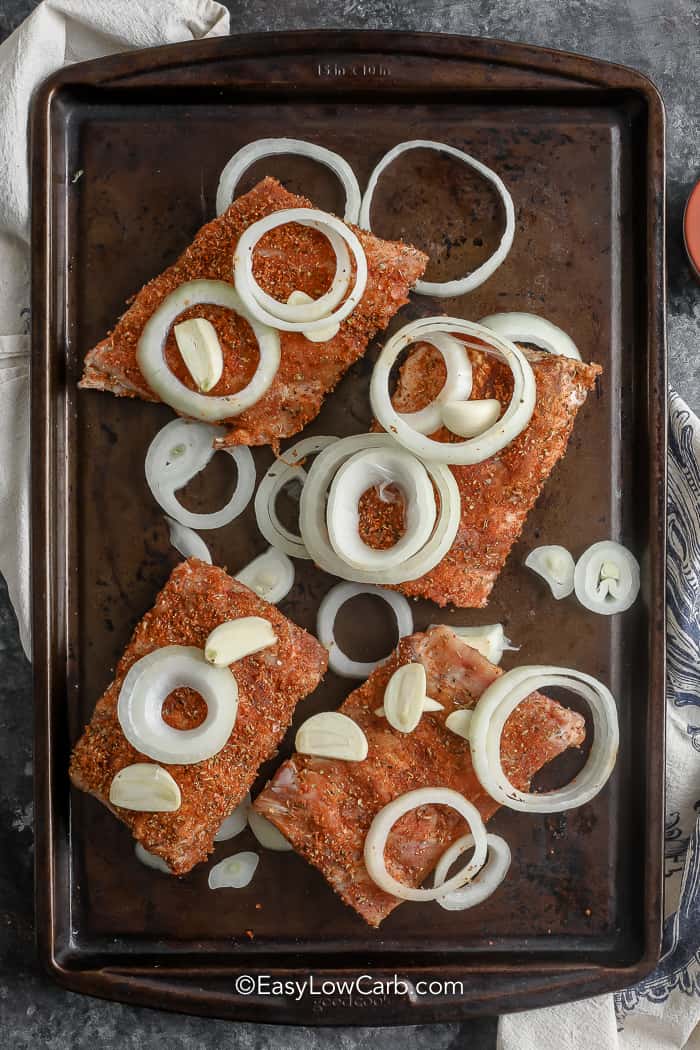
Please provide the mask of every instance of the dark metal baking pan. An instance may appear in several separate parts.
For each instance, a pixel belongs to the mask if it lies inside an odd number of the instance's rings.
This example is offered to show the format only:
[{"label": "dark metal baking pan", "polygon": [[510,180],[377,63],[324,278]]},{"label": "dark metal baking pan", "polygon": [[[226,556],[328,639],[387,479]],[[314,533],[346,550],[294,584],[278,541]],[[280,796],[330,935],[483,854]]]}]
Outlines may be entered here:
[{"label": "dark metal baking pan", "polygon": [[[269,1021],[380,1024],[445,1020],[553,1003],[631,984],[652,967],[660,946],[664,723],[664,546],[665,448],[663,107],[654,86],[636,72],[585,58],[500,42],[413,34],[310,32],[213,40],[109,58],[58,72],[37,95],[33,125],[33,508],[37,919],[40,956],[57,980],[70,988],[106,997],[206,1014]],[[484,610],[456,612],[417,602],[415,624],[504,622],[522,650],[515,659],[578,666],[608,681],[619,700],[622,743],[617,770],[607,789],[587,807],[557,818],[502,812],[492,822],[513,846],[515,860],[508,882],[485,906],[458,916],[425,905],[405,905],[373,932],[337,900],[318,874],[294,855],[266,854],[250,889],[226,896],[208,893],[206,865],[172,883],[135,863],[128,833],[97,803],[68,790],[67,756],[140,616],[176,562],[162,517],[147,491],[141,467],[149,440],[171,415],[167,408],[76,389],[84,354],[113,324],[127,298],[178,254],[213,212],[217,177],[228,156],[249,140],[283,134],[315,140],[347,157],[362,183],[384,150],[406,138],[434,138],[457,144],[499,170],[514,195],[518,227],[511,255],[492,279],[449,309],[473,320],[497,309],[539,310],[572,332],[585,358],[602,363],[605,374],[580,414],[568,454],[555,470]],[[417,154],[385,174],[373,209],[377,232],[410,236],[438,256],[434,272],[455,275],[475,265],[498,235],[500,216],[492,198],[464,169]],[[524,553],[538,541],[562,543],[575,552],[608,535],[620,539],[642,556],[642,599],[624,617],[594,617],[571,601],[553,602],[522,566]],[[400,975],[416,984],[422,974],[462,982],[444,995],[346,992],[294,999],[237,992],[236,974]],[[351,370],[310,432],[358,432],[369,424],[367,360]],[[278,158],[251,171],[248,186],[266,170],[330,209],[341,205],[331,175],[299,160]],[[208,538],[216,562],[236,570],[263,547],[251,510]],[[283,611],[313,630],[317,603],[331,581],[305,562]],[[213,507],[228,481],[227,457],[218,457],[186,497],[197,507]],[[350,686],[331,675],[298,715],[339,704]],[[376,611],[369,605],[362,616],[349,616],[354,652],[369,651]],[[399,320],[444,307],[416,295]],[[579,759],[569,756],[547,775],[563,779]],[[255,452],[259,472],[267,468],[271,452]]]}]

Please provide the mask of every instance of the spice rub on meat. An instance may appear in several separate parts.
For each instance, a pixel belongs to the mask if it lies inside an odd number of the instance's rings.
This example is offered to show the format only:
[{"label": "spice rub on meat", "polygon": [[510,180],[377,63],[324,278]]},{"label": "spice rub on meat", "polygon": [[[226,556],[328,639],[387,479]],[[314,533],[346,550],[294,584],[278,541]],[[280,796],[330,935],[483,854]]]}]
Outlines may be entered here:
[{"label": "spice rub on meat", "polygon": [[[184,874],[212,852],[214,834],[249,789],[262,762],[272,757],[292,718],[297,703],[316,688],[327,666],[327,651],[311,636],[223,570],[192,558],[176,567],[152,608],[139,623],[117,667],[115,678],[97,703],[93,716],[73,751],[69,776],[76,787],[94,795],[123,821],[146,850],[161,857],[175,874]],[[124,735],[117,717],[118,692],[131,665],[160,646],[175,645],[202,646],[212,629],[224,621],[246,616],[260,616],[270,621],[278,640],[276,645],[235,662],[235,673],[239,694],[237,719],[232,734],[223,749],[211,758],[189,765],[163,765],[177,781],[183,801],[177,812],[139,812],[111,806],[108,799],[113,776],[132,763],[151,760],[134,749]],[[199,724],[206,712],[204,701],[193,690],[182,688],[169,695],[163,709],[164,719],[175,728],[189,729]]]},{"label": "spice rub on meat", "polygon": [[[363,355],[376,332],[386,327],[398,309],[408,301],[408,291],[425,270],[428,256],[404,243],[384,241],[368,232],[352,226],[366,253],[368,268],[366,291],[354,311],[340,326],[337,336],[324,343],[312,343],[300,333],[280,332],[282,363],[266,395],[241,415],[221,422],[229,428],[220,445],[278,445],[281,439],[296,434],[318,414],[326,394],[333,389],[350,366]],[[234,201],[226,212],[201,228],[177,262],[142,288],[108,337],[87,353],[81,386],[154,401],[159,400],[148,385],[137,363],[136,348],[145,324],[164,299],[181,284],[198,278],[232,282],[233,252],[243,230],[262,218],[281,209],[314,207],[309,200],[286,191],[274,178],[265,178],[249,192]],[[254,257],[254,275],[263,289],[283,303],[293,291],[298,289],[316,298],[328,288],[335,269],[335,255],[326,238],[316,230],[288,223],[267,233],[259,242]],[[211,305],[198,305],[182,313],[179,320],[203,316],[215,326],[224,356],[223,375],[209,393],[219,397],[239,391],[250,381],[258,363],[258,345],[247,322],[231,311]],[[164,351],[172,372],[190,389],[197,389],[182,359],[171,330]]]},{"label": "spice rub on meat", "polygon": [[[533,370],[537,389],[535,409],[528,425],[504,450],[479,464],[452,467],[461,497],[460,525],[452,546],[440,563],[423,576],[396,587],[407,595],[429,598],[440,606],[485,607],[493,586],[543,486],[558,460],[564,455],[578,411],[602,370],[598,365],[538,351],[524,350]],[[420,344],[402,366],[393,402],[398,411],[409,412],[424,406],[436,396],[445,382],[445,367],[440,353],[426,344]],[[495,398],[505,406],[512,394],[512,376],[506,365],[487,353],[469,350],[473,372],[472,398]],[[399,538],[400,530],[389,540],[387,519],[390,511],[376,493],[366,493],[360,508],[360,531],[365,543],[375,547],[386,547]],[[443,428],[431,436],[439,440],[460,440]]]},{"label": "spice rub on meat", "polygon": [[[279,770],[254,803],[254,808],[278,827],[297,851],[321,871],[334,890],[369,924],[377,927],[401,901],[380,889],[368,876],[363,859],[364,840],[373,818],[383,806],[408,791],[422,787],[449,787],[473,801],[486,821],[499,806],[482,788],[473,770],[468,742],[444,727],[446,718],[455,709],[473,708],[482,693],[502,672],[444,625],[404,638],[390,659],[374,671],[370,678],[347,698],[340,710],[362,727],[369,744],[368,757],[360,762],[346,762],[294,754]],[[525,791],[537,770],[568,748],[580,745],[586,736],[583,717],[539,693],[532,693],[510,716],[502,734],[501,755],[504,771],[516,788]],[[430,805],[408,813],[397,822],[390,835],[385,853],[388,872],[411,887],[420,886],[448,845],[466,831],[463,819],[451,809]],[[385,718],[377,716],[388,680],[400,665],[420,661],[426,669],[428,695],[444,705],[444,711],[424,713],[417,728],[408,735],[394,730]]]}]

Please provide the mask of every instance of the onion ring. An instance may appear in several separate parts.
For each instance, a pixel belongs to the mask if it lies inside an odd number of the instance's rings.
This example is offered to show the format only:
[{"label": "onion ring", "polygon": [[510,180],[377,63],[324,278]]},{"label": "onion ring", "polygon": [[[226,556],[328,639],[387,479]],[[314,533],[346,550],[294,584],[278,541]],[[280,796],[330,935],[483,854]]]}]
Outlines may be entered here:
[{"label": "onion ring", "polygon": [[534,345],[551,354],[564,356],[581,361],[581,355],[576,345],[567,333],[546,319],[529,313],[519,312],[505,312],[488,315],[477,322],[515,343],[526,343]]},{"label": "onion ring", "polygon": [[[230,523],[244,511],[253,496],[256,474],[251,450],[246,446],[215,448],[212,439],[222,432],[222,428],[195,421],[175,419],[157,432],[150,445],[145,459],[145,475],[151,494],[167,515],[183,526],[195,529],[215,529]],[[238,474],[236,487],[229,501],[219,510],[209,513],[195,513],[183,507],[176,495],[194,476],[204,469],[217,451],[226,452],[236,463]]]},{"label": "onion ring", "polygon": [[[492,895],[505,878],[511,865],[511,851],[506,841],[500,836],[489,833],[486,837],[489,852],[484,866],[468,884],[442,897],[437,897],[437,903],[447,910],[465,910],[478,905]],[[444,884],[449,868],[460,855],[474,846],[474,837],[468,834],[454,841],[442,855],[435,869],[434,885],[439,886]]]},{"label": "onion ring", "polygon": [[[236,289],[224,281],[196,280],[181,284],[165,298],[146,323],[137,344],[136,355],[139,367],[150,388],[167,404],[180,414],[208,422],[236,417],[259,401],[272,384],[280,365],[280,344],[279,335],[275,328],[261,324],[247,311]],[[164,354],[168,334],[177,317],[188,308],[200,304],[209,304],[228,308],[243,317],[250,326],[259,346],[259,361],[253,377],[243,389],[233,394],[222,396],[211,396],[188,389],[171,371]]]},{"label": "onion ring", "polygon": [[[591,676],[576,670],[544,665],[530,665],[505,672],[484,691],[473,710],[469,734],[472,764],[482,787],[499,803],[509,808],[527,812],[552,813],[580,806],[589,801],[603,788],[614,768],[619,742],[619,730],[615,701],[608,688]],[[567,787],[539,794],[521,792],[510,783],[502,767],[500,753],[501,736],[507,719],[523,700],[534,691],[547,686],[555,686],[573,691],[588,703],[593,717],[594,740],[585,765]]]},{"label": "onion ring", "polygon": [[[367,280],[367,260],[363,247],[354,232],[340,220],[328,213],[313,208],[294,208],[274,212],[251,224],[240,237],[235,248],[233,270],[235,287],[249,312],[263,324],[288,332],[311,332],[325,328],[348,317],[363,297]],[[273,299],[260,289],[253,274],[253,255],[255,247],[263,235],[278,226],[294,222],[319,230],[335,245],[339,234],[354,256],[356,269],[354,285],[344,302],[336,309],[312,320],[286,320],[292,316],[301,316],[298,311],[308,311],[322,301],[317,299],[313,304],[291,306]],[[339,286],[336,282],[342,280],[338,265],[332,288],[335,297]]]},{"label": "onion ring", "polygon": [[636,601],[640,588],[640,567],[634,555],[623,546],[613,541],[602,541],[591,545],[579,559],[574,570],[574,587],[577,600],[589,610],[605,616],[626,611]]},{"label": "onion ring", "polygon": [[359,218],[359,225],[366,230],[371,230],[370,217],[372,199],[379,177],[388,165],[405,152],[419,148],[433,150],[453,156],[475,170],[496,189],[505,209],[505,227],[499,246],[491,256],[473,272],[463,278],[444,282],[417,281],[414,286],[417,293],[445,298],[460,296],[478,287],[492,275],[505,259],[512,245],[515,231],[515,212],[511,195],[500,177],[491,169],[465,152],[447,144],[430,140],[410,140],[399,144],[385,154],[371,173],[362,201]]},{"label": "onion ring", "polygon": [[469,398],[472,387],[472,364],[462,341],[446,333],[438,333],[424,337],[422,341],[431,345],[441,353],[446,367],[446,378],[442,389],[428,405],[417,411],[406,413],[400,413],[402,419],[414,430],[425,435],[432,434],[442,426],[441,406],[448,402],[465,400]]},{"label": "onion ring", "polygon": [[291,532],[282,524],[275,510],[276,500],[283,488],[295,481],[303,486],[306,482],[307,474],[300,463],[307,457],[320,452],[338,440],[335,436],[320,436],[303,439],[284,451],[281,457],[274,462],[261,481],[256,492],[254,505],[257,524],[260,531],[271,546],[291,557],[306,559],[310,558],[302,537]]},{"label": "onion ring", "polygon": [[441,561],[450,548],[459,527],[460,513],[460,498],[456,481],[450,469],[437,463],[424,463],[438,493],[440,509],[433,534],[420,552],[407,559],[399,567],[383,570],[364,570],[350,566],[340,558],[330,543],[326,523],[325,500],[328,489],[339,465],[360,449],[371,448],[380,449],[393,446],[393,439],[386,434],[371,433],[339,439],[320,453],[309,470],[302,492],[300,510],[300,529],[308,554],[320,568],[340,578],[360,583],[395,584],[418,578]]},{"label": "onion ring", "polygon": [[[374,567],[385,570],[395,568],[408,558],[417,554],[427,543],[434,529],[437,513],[432,482],[425,466],[414,456],[395,447],[380,449],[361,449],[349,457],[338,469],[329,488],[326,517],[330,543],[338,556],[351,567],[366,570]],[[404,497],[406,508],[404,534],[388,549],[375,549],[365,543],[359,533],[360,522],[359,501],[365,491],[388,481],[400,488]]]},{"label": "onion ring", "polygon": [[344,218],[346,222],[357,223],[361,202],[361,192],[355,175],[349,164],[338,154],[324,147],[298,139],[282,138],[267,138],[250,143],[240,149],[232,156],[223,169],[218,184],[216,200],[217,215],[221,215],[231,204],[238,184],[244,173],[258,160],[264,157],[292,154],[311,158],[326,166],[336,174],[343,186],[346,197]]},{"label": "onion ring", "polygon": [[[125,737],[136,750],[157,762],[186,765],[206,760],[219,752],[227,742],[235,724],[238,705],[238,688],[235,678],[228,668],[213,666],[205,661],[202,650],[191,646],[170,645],[155,650],[135,662],[123,680],[119,695],[117,709],[118,719]],[[168,725],[162,718],[162,703],[172,691],[181,687],[188,687],[199,693],[207,704],[207,716],[201,724],[191,730],[178,730]]]},{"label": "onion ring", "polygon": [[[474,805],[453,789],[425,787],[410,791],[396,798],[381,809],[375,816],[365,838],[364,849],[364,863],[370,878],[383,890],[402,900],[425,901],[435,900],[463,886],[481,869],[486,859],[487,847],[486,831],[479,811]],[[408,812],[422,806],[434,804],[449,806],[458,812],[468,823],[475,842],[474,854],[469,864],[459,872],[438,886],[423,889],[410,887],[393,878],[386,869],[384,851],[389,834],[395,823]]]},{"label": "onion ring", "polygon": [[[503,449],[527,426],[534,410],[536,399],[536,385],[531,366],[522,351],[512,343],[480,325],[454,317],[431,317],[412,322],[395,333],[384,346],[374,367],[370,387],[370,401],[375,416],[385,430],[397,442],[424,460],[446,464],[467,465],[484,461]],[[511,370],[514,381],[512,397],[502,417],[480,435],[460,442],[445,442],[437,441],[414,430],[393,406],[389,390],[391,371],[403,349],[435,332],[455,332],[478,338],[488,345],[479,346],[480,350],[499,357]]]},{"label": "onion ring", "polygon": [[317,617],[317,638],[329,653],[328,665],[330,670],[341,677],[366,679],[385,658],[374,661],[363,662],[352,660],[340,648],[335,638],[334,623],[340,608],[348,601],[360,594],[374,595],[387,603],[395,615],[399,640],[413,633],[413,618],[410,604],[404,595],[369,584],[346,583],[338,583],[327,592],[320,604]]}]

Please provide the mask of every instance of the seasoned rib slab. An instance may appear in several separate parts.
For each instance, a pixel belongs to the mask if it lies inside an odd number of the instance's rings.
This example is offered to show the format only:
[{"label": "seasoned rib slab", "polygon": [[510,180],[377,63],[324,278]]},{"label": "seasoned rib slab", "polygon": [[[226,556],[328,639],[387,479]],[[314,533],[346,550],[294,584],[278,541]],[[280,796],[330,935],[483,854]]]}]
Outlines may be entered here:
[{"label": "seasoned rib slab", "polygon": [[[222,444],[275,445],[283,438],[297,433],[318,414],[326,394],[333,389],[350,365],[362,356],[376,331],[385,328],[398,309],[407,302],[408,291],[425,270],[428,256],[402,243],[384,241],[367,232],[353,227],[365,250],[368,264],[368,283],[362,299],[350,317],[341,324],[338,334],[326,343],[311,343],[300,333],[281,332],[281,366],[267,394],[243,414],[223,422],[230,428]],[[179,284],[196,279],[214,279],[232,282],[233,251],[240,236],[249,225],[276,210],[313,207],[308,199],[289,193],[275,180],[267,177],[248,193],[234,201],[224,214],[203,227],[176,263],[142,288],[108,337],[87,353],[81,387],[107,390],[119,396],[134,396],[149,400],[160,400],[149,388],[137,364],[136,347],[145,324],[158,306]],[[335,268],[335,257],[325,237],[311,228],[290,224],[269,232],[257,245],[253,270],[262,288],[285,303],[292,290],[299,289],[316,298],[327,288]],[[224,308],[200,305],[183,312],[179,320],[203,316],[215,325],[224,354],[224,372],[211,395],[226,395],[242,389],[251,379],[258,361],[257,343],[247,322]],[[172,370],[191,390],[196,388],[182,360],[171,331],[165,354]]]},{"label": "seasoned rib slab", "polygon": [[[151,609],[139,623],[117,667],[116,676],[97,704],[93,716],[73,752],[69,773],[75,786],[94,795],[128,826],[137,840],[150,852],[163,858],[175,874],[184,874],[211,853],[215,831],[247,792],[262,762],[271,757],[290,722],[297,703],[317,686],[327,666],[327,652],[314,638],[221,569],[191,558],[176,568]],[[109,805],[109,787],[118,770],[137,761],[152,761],[135,750],[124,737],[117,716],[117,703],[122,681],[133,663],[156,648],[173,644],[202,646],[211,630],[224,620],[253,615],[269,619],[279,640],[275,646],[236,662],[235,674],[239,690],[238,717],[229,741],[215,757],[192,765],[164,765],[179,784],[183,803],[176,813],[139,813]],[[178,689],[167,700],[163,710],[168,723],[186,730],[198,724],[205,713],[204,701],[190,689]]]},{"label": "seasoned rib slab", "polygon": [[[558,460],[564,455],[578,410],[601,372],[600,366],[541,352],[524,351],[532,364],[537,387],[536,407],[528,427],[500,453],[479,464],[451,467],[459,488],[461,500],[460,526],[451,549],[438,565],[422,577],[398,586],[403,593],[428,598],[440,606],[483,607],[512,547],[521,532],[527,516]],[[445,379],[444,365],[438,352],[422,343],[407,360],[400,373],[394,404],[399,411],[410,412],[426,404],[440,391]],[[505,365],[489,354],[469,350],[473,368],[473,398],[495,398],[506,404],[512,393],[512,375]],[[366,543],[378,547],[387,547],[386,524],[387,506],[375,497],[364,501],[361,531]],[[431,436],[440,439],[460,440],[444,429]]]},{"label": "seasoned rib slab", "polygon": [[[255,809],[273,822],[303,856],[322,872],[334,890],[372,926],[377,926],[401,901],[379,889],[369,877],[363,862],[364,838],[375,814],[391,800],[414,788],[442,786],[457,790],[476,805],[486,821],[499,805],[484,792],[473,771],[467,742],[445,728],[444,721],[452,710],[474,707],[481,693],[502,672],[444,626],[403,639],[392,657],[346,699],[340,710],[362,726],[369,743],[368,757],[362,762],[344,762],[294,754],[280,769],[255,802]],[[517,789],[526,790],[531,778],[542,766],[569,747],[580,745],[586,735],[582,716],[535,692],[511,715],[504,729],[501,754],[504,770]],[[444,807],[427,806],[401,817],[390,836],[386,852],[387,868],[397,879],[411,886],[420,885],[448,844],[465,832],[463,818]],[[423,714],[418,727],[411,734],[401,734],[373,712],[382,704],[386,684],[398,666],[417,660],[425,664],[429,695],[444,704],[444,711]]]}]

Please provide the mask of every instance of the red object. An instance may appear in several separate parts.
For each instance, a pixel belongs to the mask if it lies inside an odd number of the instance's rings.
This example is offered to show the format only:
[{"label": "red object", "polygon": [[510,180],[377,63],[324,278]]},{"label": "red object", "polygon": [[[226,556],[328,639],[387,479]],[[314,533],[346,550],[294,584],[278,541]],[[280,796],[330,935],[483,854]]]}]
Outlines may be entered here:
[{"label": "red object", "polygon": [[690,194],[686,206],[683,225],[685,246],[691,266],[696,277],[700,280],[700,180],[698,180]]}]

